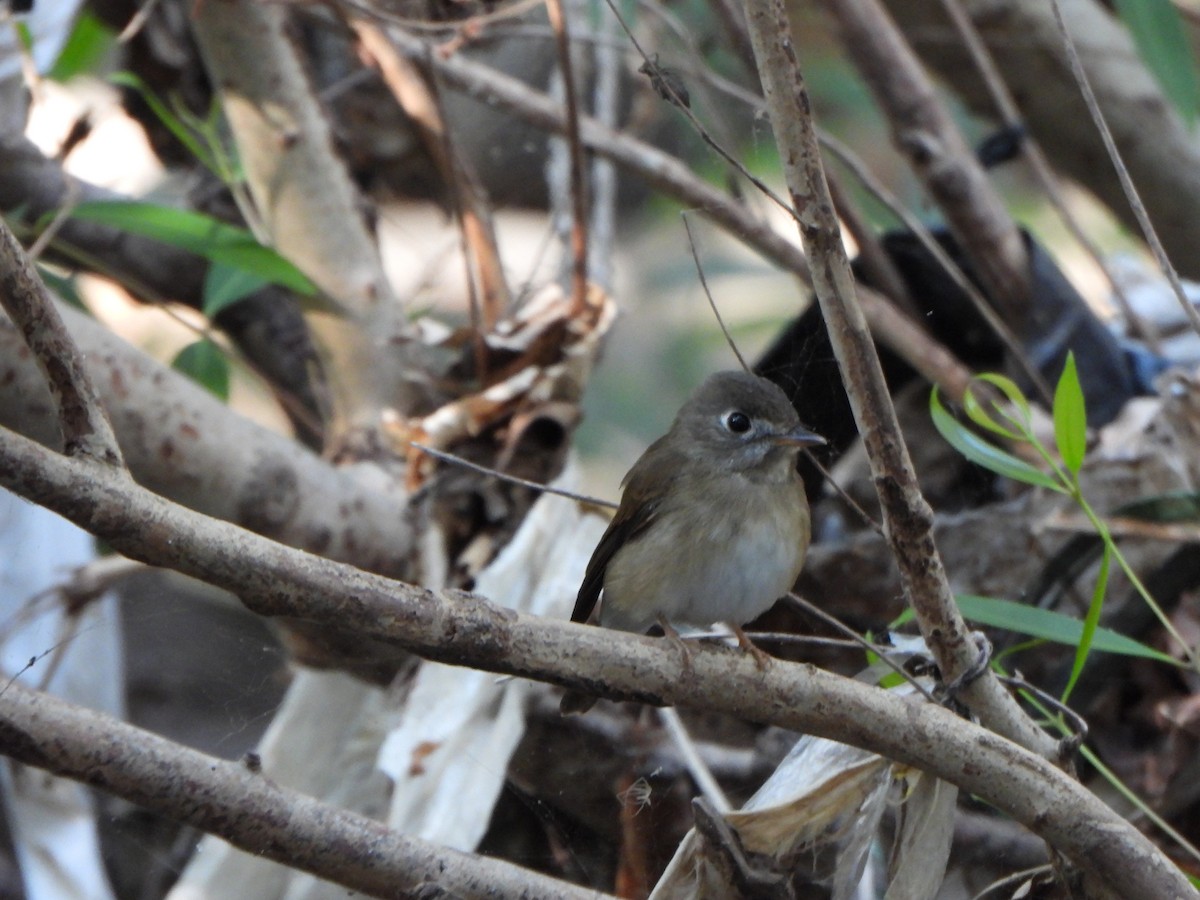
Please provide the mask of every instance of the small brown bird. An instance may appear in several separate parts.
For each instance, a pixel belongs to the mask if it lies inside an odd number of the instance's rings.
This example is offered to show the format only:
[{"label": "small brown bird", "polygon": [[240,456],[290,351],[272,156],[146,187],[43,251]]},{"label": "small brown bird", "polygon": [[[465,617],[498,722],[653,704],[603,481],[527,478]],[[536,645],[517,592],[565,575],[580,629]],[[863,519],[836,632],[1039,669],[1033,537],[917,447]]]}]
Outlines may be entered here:
[{"label": "small brown bird", "polygon": [[[587,622],[603,592],[598,624],[618,630],[641,633],[657,622],[665,627],[705,628],[719,621],[739,627],[761,614],[792,587],[800,571],[810,538],[809,510],[803,485],[795,465],[800,448],[825,442],[803,426],[786,395],[774,382],[736,370],[710,376],[682,406],[668,433],[653,443],[625,476],[620,506],[592,555],[578,593],[572,621]],[[561,705],[564,712],[586,711],[593,699],[568,692]]]}]

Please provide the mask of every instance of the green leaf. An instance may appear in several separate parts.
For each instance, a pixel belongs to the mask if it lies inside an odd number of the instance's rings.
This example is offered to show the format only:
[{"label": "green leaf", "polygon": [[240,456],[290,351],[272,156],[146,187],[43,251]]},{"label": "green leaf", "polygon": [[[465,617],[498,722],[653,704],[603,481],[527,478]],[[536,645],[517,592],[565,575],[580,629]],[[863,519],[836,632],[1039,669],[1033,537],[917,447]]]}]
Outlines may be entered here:
[{"label": "green leaf", "polygon": [[117,72],[109,76],[108,80],[115,85],[128,88],[137,92],[153,113],[180,143],[203,165],[215,174],[219,174],[219,166],[208,146],[139,78],[134,74],[127,72]]},{"label": "green leaf", "polygon": [[229,394],[230,371],[228,361],[219,347],[209,339],[202,339],[184,347],[171,363],[173,368],[189,376],[223,401],[227,401]]},{"label": "green leaf", "polygon": [[91,11],[85,10],[77,18],[70,34],[57,59],[47,75],[52,81],[65,82],[78,75],[94,71],[104,57],[115,45],[116,35],[114,30],[105,24]]},{"label": "green leaf", "polygon": [[203,292],[202,310],[210,320],[224,309],[243,299],[263,287],[267,282],[258,276],[244,270],[217,263],[212,263],[206,274]]},{"label": "green leaf", "polygon": [[1165,94],[1190,128],[1194,124],[1200,104],[1200,92],[1196,71],[1196,62],[1182,18],[1171,0],[1116,0],[1115,5],[1118,13],[1128,28],[1142,58],[1161,86]]},{"label": "green leaf", "polygon": [[1027,440],[1032,437],[1032,418],[1030,406],[1022,391],[1010,378],[994,373],[984,373],[975,376],[973,380],[988,384],[1002,392],[1011,404],[1012,409],[1000,408],[996,411],[1016,429],[1015,431],[997,421],[978,399],[969,385],[965,393],[963,407],[968,417],[978,425],[1011,440]]},{"label": "green leaf", "polygon": [[1060,699],[1065,704],[1080,677],[1094,643],[1107,586],[1112,554],[1112,543],[1106,542],[1091,601],[1083,625],[1070,677]]},{"label": "green leaf", "polygon": [[150,203],[123,201],[92,201],[80,204],[71,211],[73,217],[106,225],[161,241],[254,276],[266,283],[276,283],[308,297],[316,293],[316,288],[300,270],[273,250],[259,244],[248,230],[227,224],[203,214]]},{"label": "green leaf", "polygon": [[1074,475],[1078,475],[1083,463],[1086,451],[1086,413],[1084,397],[1078,377],[1074,356],[1072,351],[1067,357],[1063,371],[1057,384],[1053,403],[1053,415],[1056,442],[1059,454],[1064,464]]},{"label": "green leaf", "polygon": [[1025,483],[1065,493],[1066,489],[1048,474],[987,442],[955,419],[944,409],[935,387],[931,395],[931,415],[936,428],[947,442],[970,461],[1000,475]]},{"label": "green leaf", "polygon": [[[964,617],[979,624],[1003,629],[1078,648],[1083,643],[1086,623],[1064,614],[1002,599],[969,595],[961,595],[956,598]],[[1089,650],[1150,659],[1178,666],[1179,662],[1167,654],[1106,628],[1095,627]]]}]

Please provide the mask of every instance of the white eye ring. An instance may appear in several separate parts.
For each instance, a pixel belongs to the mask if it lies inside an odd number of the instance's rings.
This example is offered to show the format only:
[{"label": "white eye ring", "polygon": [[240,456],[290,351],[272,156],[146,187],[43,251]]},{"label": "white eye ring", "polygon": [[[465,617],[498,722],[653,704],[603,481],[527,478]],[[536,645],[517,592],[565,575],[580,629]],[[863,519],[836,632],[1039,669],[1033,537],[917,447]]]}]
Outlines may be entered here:
[{"label": "white eye ring", "polygon": [[747,432],[751,429],[752,423],[750,417],[746,414],[738,410],[732,410],[724,415],[721,420],[724,427],[729,431],[735,434],[743,434]]}]

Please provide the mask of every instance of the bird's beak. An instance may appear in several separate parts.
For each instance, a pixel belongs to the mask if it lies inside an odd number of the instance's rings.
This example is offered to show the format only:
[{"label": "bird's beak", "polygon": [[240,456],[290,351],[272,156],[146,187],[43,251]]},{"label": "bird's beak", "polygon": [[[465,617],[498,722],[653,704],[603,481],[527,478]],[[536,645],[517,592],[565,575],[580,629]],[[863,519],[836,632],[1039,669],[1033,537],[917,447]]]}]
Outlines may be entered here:
[{"label": "bird's beak", "polygon": [[789,431],[774,435],[770,439],[772,443],[784,446],[806,447],[826,444],[826,439],[802,426],[798,426]]}]

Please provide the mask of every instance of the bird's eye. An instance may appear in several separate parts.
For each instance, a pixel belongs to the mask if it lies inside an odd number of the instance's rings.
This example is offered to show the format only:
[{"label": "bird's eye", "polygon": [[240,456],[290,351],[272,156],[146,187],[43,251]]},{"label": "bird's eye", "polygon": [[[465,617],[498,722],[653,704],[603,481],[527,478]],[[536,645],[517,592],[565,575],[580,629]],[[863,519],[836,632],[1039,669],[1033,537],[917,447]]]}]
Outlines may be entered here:
[{"label": "bird's eye", "polygon": [[742,412],[736,410],[726,414],[724,418],[724,425],[730,431],[736,434],[742,434],[748,431],[751,426],[751,421],[749,416]]}]

